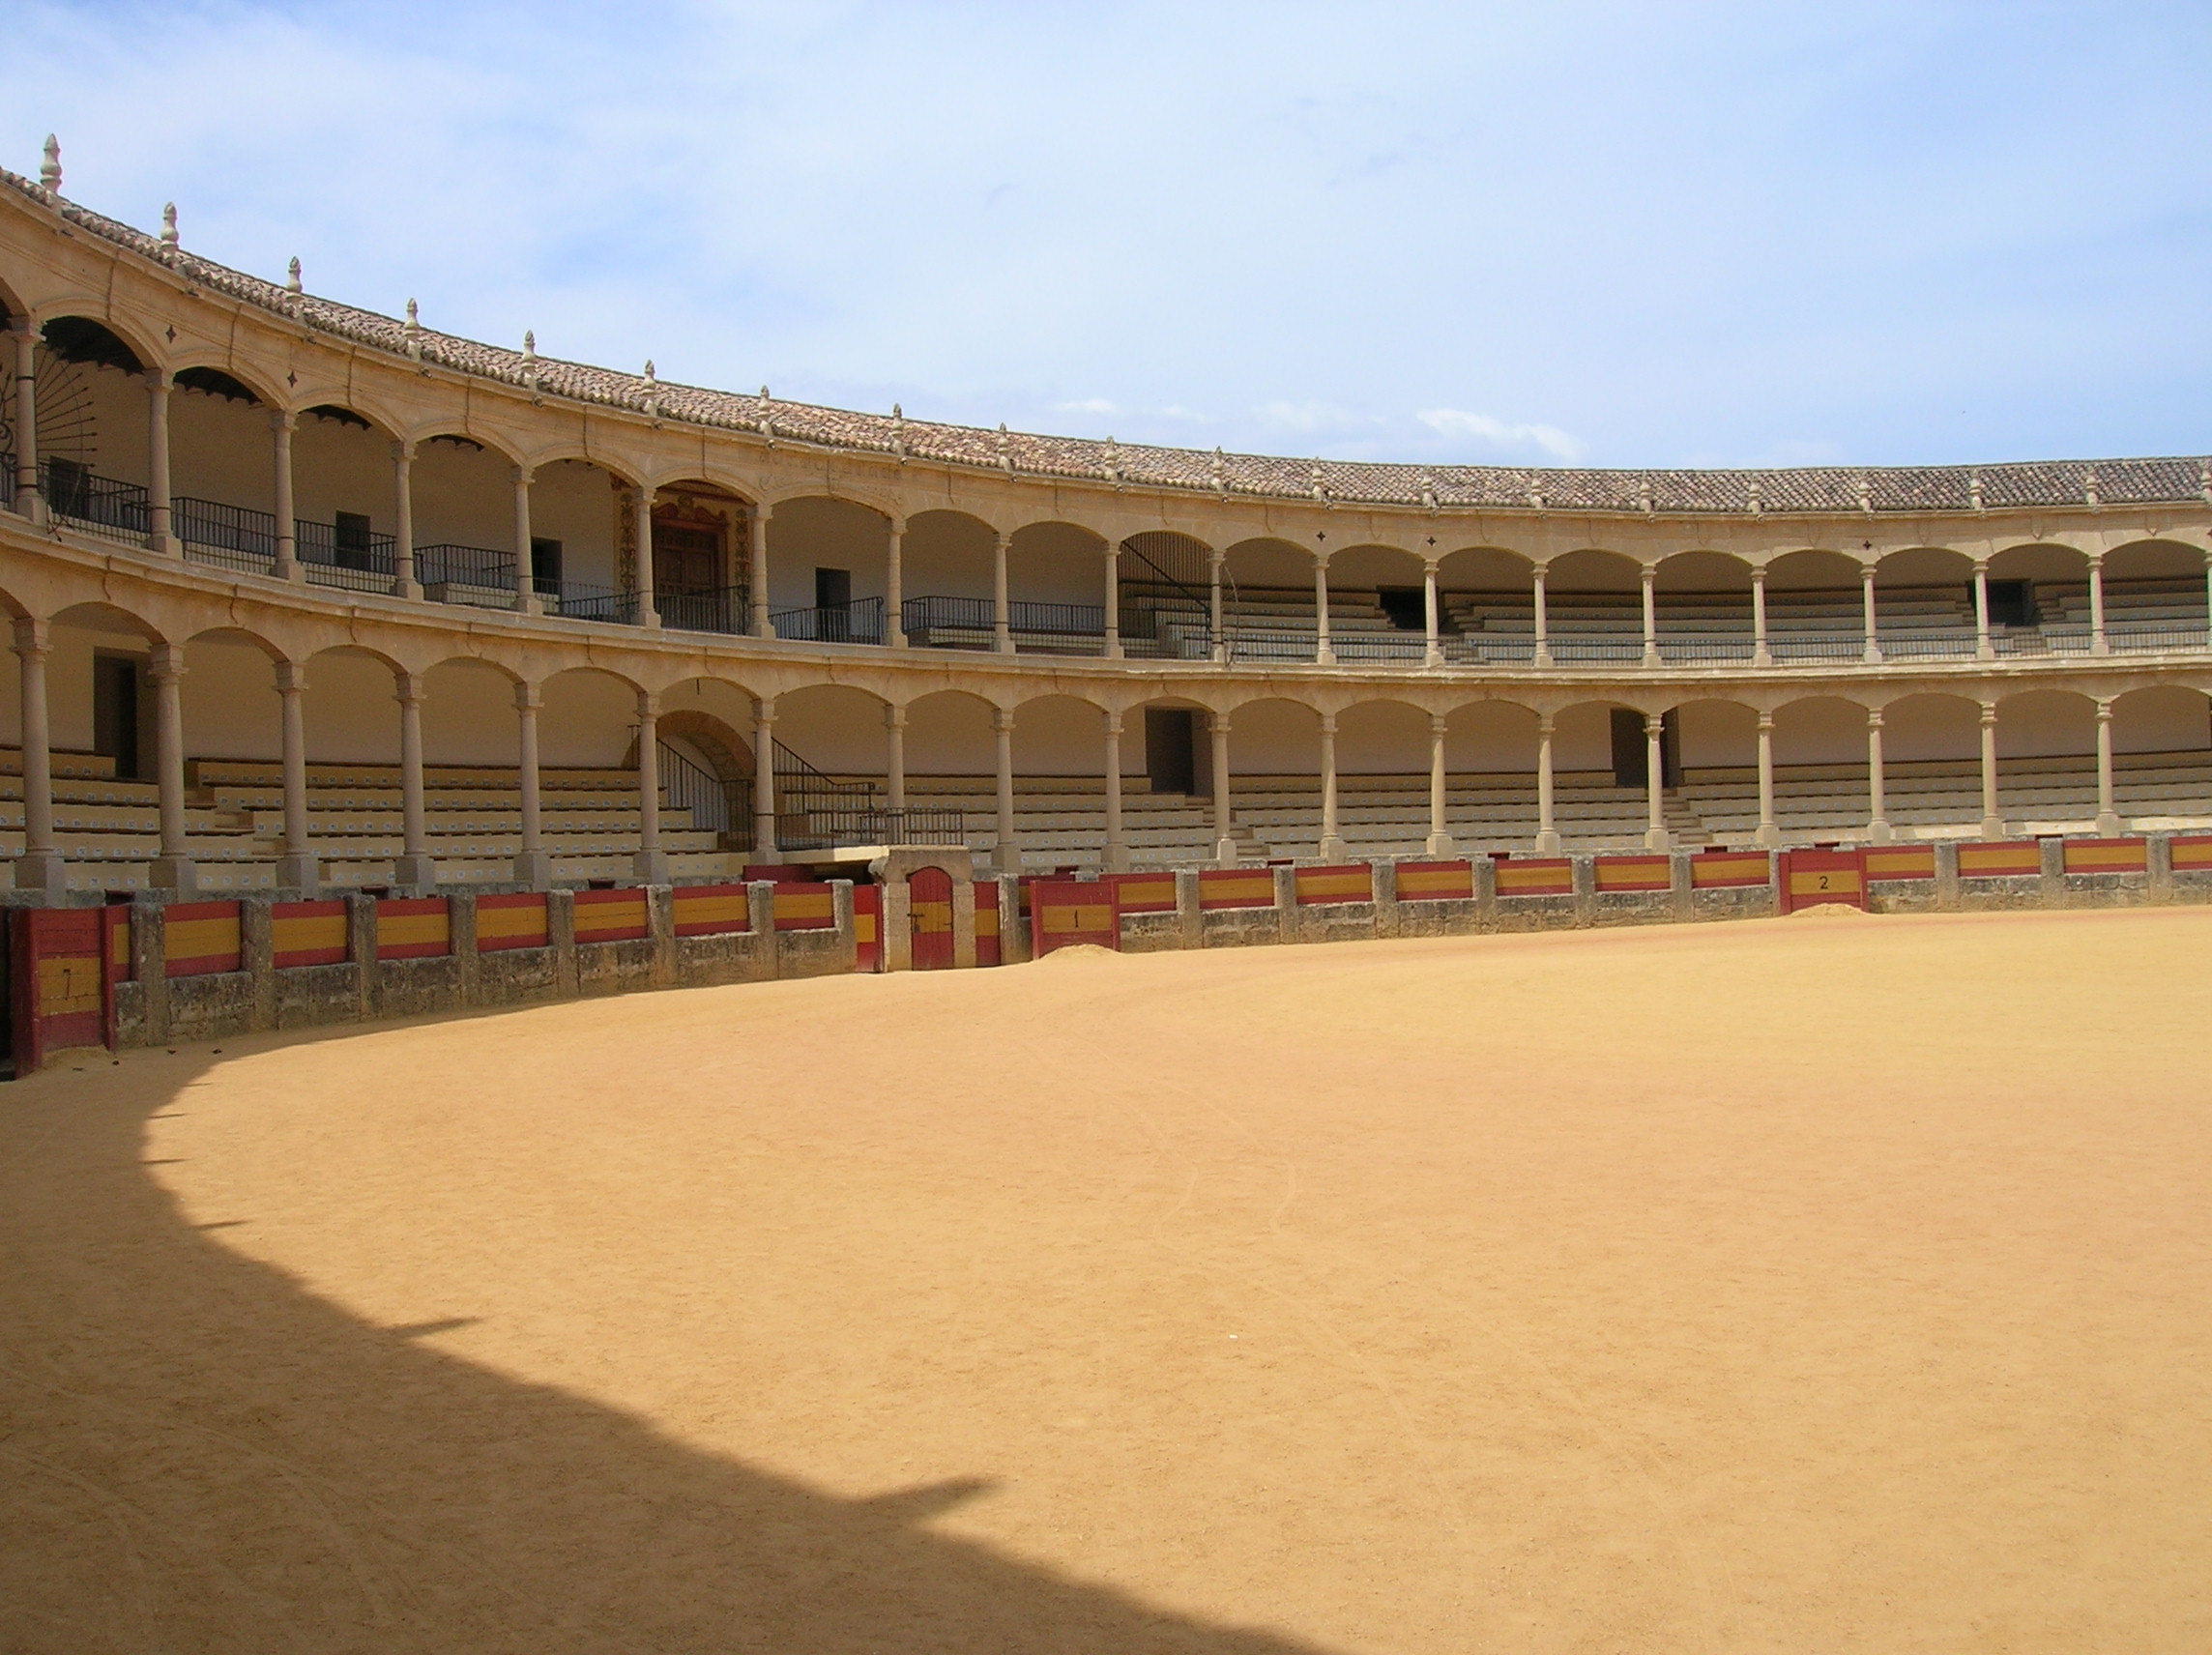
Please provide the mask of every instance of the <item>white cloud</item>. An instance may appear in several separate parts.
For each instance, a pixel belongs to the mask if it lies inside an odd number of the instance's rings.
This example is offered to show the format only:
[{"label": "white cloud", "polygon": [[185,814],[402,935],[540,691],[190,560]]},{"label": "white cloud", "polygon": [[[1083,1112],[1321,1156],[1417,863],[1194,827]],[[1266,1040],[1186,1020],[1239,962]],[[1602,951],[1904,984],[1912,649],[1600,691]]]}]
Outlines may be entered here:
[{"label": "white cloud", "polygon": [[1509,423],[1485,415],[1447,407],[1420,411],[1416,417],[1441,436],[1471,440],[1497,448],[1511,449],[1533,448],[1557,460],[1572,463],[1586,451],[1583,442],[1558,427],[1541,423]]},{"label": "white cloud", "polygon": [[1054,404],[1055,409],[1062,412],[1111,415],[1120,411],[1116,403],[1101,397],[1091,397],[1077,400],[1064,401]]}]

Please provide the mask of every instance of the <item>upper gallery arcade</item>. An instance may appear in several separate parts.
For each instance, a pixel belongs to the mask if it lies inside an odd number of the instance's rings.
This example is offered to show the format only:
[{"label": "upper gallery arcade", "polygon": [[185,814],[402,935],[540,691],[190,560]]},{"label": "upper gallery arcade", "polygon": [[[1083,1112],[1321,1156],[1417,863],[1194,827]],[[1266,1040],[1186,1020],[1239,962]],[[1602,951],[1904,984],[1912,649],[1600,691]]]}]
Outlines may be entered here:
[{"label": "upper gallery arcade", "polygon": [[[378,863],[399,885],[440,877],[422,790],[424,765],[518,765],[543,710],[561,764],[625,768],[652,794],[623,828],[641,875],[669,871],[654,828],[658,721],[685,714],[676,758],[721,783],[756,782],[710,847],[772,855],[781,832],[768,753],[789,747],[791,787],[871,787],[878,807],[910,809],[908,773],[976,778],[975,847],[1020,861],[1024,790],[1048,777],[1096,800],[1097,843],[1045,851],[1046,865],[1145,861],[1123,813],[1124,775],[1199,803],[1203,856],[1358,854],[1340,782],[1411,777],[1413,844],[1562,843],[1559,777],[1607,774],[1646,808],[1618,829],[1643,844],[1681,837],[1686,772],[1743,772],[1745,843],[1790,840],[1791,769],[1846,769],[1861,837],[1915,830],[1883,806],[1884,732],[1889,765],[1966,765],[1979,795],[1927,828],[1977,832],[2023,815],[1997,796],[2000,760],[2082,760],[2089,822],[2124,816],[2114,757],[2205,749],[2212,578],[2212,467],[2199,457],[1863,470],[1614,471],[1310,462],[979,430],[697,389],[465,340],[323,299],[187,252],[173,214],[150,236],[69,201],[52,150],[38,181],[0,172],[0,294],[15,383],[0,421],[0,586],[25,667],[1,738],[36,747],[99,754],[130,709],[100,705],[100,659],[136,653],[147,754],[132,759],[161,806],[157,884],[190,877],[195,760],[278,763],[285,883],[315,870],[303,765],[390,763],[405,796],[402,852]],[[1528,777],[1535,819],[1496,832],[1453,791],[1469,776]],[[19,878],[55,887],[71,856],[27,797]],[[1298,829],[1269,838],[1237,814],[1238,777],[1269,776]],[[541,824],[519,823],[515,877],[553,877]],[[394,708],[389,732],[356,706],[378,674]],[[346,684],[345,704],[315,717],[316,683]],[[440,674],[458,686],[441,734]]]}]

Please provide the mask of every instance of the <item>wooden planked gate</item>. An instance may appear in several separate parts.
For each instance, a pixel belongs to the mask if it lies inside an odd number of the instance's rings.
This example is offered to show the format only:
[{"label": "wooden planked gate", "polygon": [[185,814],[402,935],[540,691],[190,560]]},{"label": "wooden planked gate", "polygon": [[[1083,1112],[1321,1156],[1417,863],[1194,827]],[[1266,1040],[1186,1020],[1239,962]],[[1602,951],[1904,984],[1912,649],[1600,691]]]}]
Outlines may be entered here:
[{"label": "wooden planked gate", "polygon": [[1089,882],[1037,880],[1030,886],[1033,958],[1040,958],[1059,948],[1083,944],[1120,950],[1120,925],[1116,886],[1109,881]]},{"label": "wooden planked gate", "polygon": [[1785,915],[1817,905],[1840,904],[1867,911],[1864,853],[1860,851],[1812,850],[1786,852],[1781,856],[1780,909]]},{"label": "wooden planked gate", "polygon": [[915,869],[908,881],[909,893],[910,961],[912,970],[949,970],[954,964],[952,911],[953,882],[948,871],[927,866]]}]

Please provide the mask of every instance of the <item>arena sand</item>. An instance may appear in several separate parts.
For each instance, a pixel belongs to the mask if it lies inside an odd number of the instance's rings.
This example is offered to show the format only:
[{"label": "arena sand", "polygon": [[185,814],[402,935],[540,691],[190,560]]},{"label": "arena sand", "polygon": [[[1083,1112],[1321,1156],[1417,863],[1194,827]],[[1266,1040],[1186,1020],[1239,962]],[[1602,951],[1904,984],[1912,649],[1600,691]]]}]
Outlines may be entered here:
[{"label": "arena sand", "polygon": [[1048,962],[1019,970],[735,987],[74,1062],[1,1092],[0,1646],[11,1650],[1549,1651],[2193,1651],[2212,1648],[2212,912],[1763,923]]}]

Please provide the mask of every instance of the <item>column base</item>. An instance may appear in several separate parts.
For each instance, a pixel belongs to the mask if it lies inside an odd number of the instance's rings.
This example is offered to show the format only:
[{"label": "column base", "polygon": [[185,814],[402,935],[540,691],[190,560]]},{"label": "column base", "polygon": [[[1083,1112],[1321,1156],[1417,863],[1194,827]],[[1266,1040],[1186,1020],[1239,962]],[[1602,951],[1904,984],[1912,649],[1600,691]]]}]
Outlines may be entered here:
[{"label": "column base", "polygon": [[162,856],[154,859],[150,866],[149,880],[152,887],[173,891],[180,896],[193,894],[197,889],[196,866],[190,857],[182,856]]},{"label": "column base", "polygon": [[1453,858],[1456,853],[1456,847],[1452,837],[1449,833],[1439,832],[1429,834],[1424,842],[1424,854],[1434,859],[1443,860]]},{"label": "column base", "polygon": [[312,899],[320,890],[319,857],[313,853],[285,853],[278,857],[276,867],[276,882],[280,887],[299,890],[302,899]]},{"label": "column base", "polygon": [[15,858],[14,866],[15,888],[19,891],[38,891],[50,902],[60,902],[66,891],[66,874],[64,861],[58,851],[27,852]]},{"label": "column base", "polygon": [[1663,657],[1657,649],[1646,647],[1642,659],[1642,664],[1646,668],[1662,666],[1663,662]]},{"label": "column base", "polygon": [[1783,843],[1778,825],[1771,823],[1760,825],[1754,835],[1754,844],[1761,849],[1779,849]]},{"label": "column base", "polygon": [[1337,658],[1332,649],[1324,648],[1317,650],[1315,657],[1315,664],[1321,666],[1332,666],[1336,664]]},{"label": "column base", "polygon": [[1980,827],[1980,837],[1986,841],[2003,840],[2007,835],[2007,825],[2004,819],[1993,816],[1983,818]]},{"label": "column base", "polygon": [[1862,662],[1866,664],[1880,664],[1884,658],[1879,649],[1870,644],[1862,653]]},{"label": "column base", "polygon": [[1871,844],[1886,845],[1894,842],[1895,836],[1892,825],[1884,819],[1877,818],[1870,822],[1868,829],[1868,839]]},{"label": "column base", "polygon": [[1762,645],[1756,648],[1751,664],[1756,668],[1768,668],[1774,666],[1774,659],[1768,649]]},{"label": "column base", "polygon": [[532,617],[541,617],[546,613],[544,595],[534,591],[525,591],[518,595],[517,608],[519,613]]},{"label": "column base", "polygon": [[1672,836],[1669,830],[1663,828],[1648,828],[1644,836],[1645,850],[1653,852],[1666,852],[1672,848]]},{"label": "column base", "polygon": [[545,891],[551,887],[552,876],[551,858],[549,853],[540,850],[520,852],[514,858],[513,873],[514,881],[534,891]]},{"label": "column base", "polygon": [[1108,842],[1104,851],[1104,872],[1117,874],[1128,872],[1130,859],[1127,845]]},{"label": "column base", "polygon": [[1532,655],[1532,665],[1539,667],[1550,667],[1556,664],[1551,651],[1546,645],[1540,644],[1534,649]]},{"label": "column base", "polygon": [[401,855],[393,859],[393,882],[396,886],[425,893],[433,891],[438,884],[437,858],[427,855]]},{"label": "column base", "polygon": [[1535,835],[1534,854],[1540,856],[1555,857],[1560,854],[1562,849],[1560,835],[1555,830],[1541,830]]},{"label": "column base", "polygon": [[1426,650],[1424,656],[1424,667],[1441,667],[1444,663],[1443,657],[1441,648]]},{"label": "column base", "polygon": [[1233,868],[1239,865],[1241,857],[1241,846],[1233,838],[1224,837],[1215,841],[1214,859],[1217,866],[1225,868]]},{"label": "column base", "polygon": [[297,585],[305,585],[304,567],[296,561],[287,562],[280,560],[273,566],[272,572],[273,577],[278,580]]},{"label": "column base", "polygon": [[640,609],[637,624],[648,629],[659,629],[662,625],[662,618],[656,609],[650,607]]},{"label": "column base", "polygon": [[2116,837],[2124,831],[2122,818],[2115,812],[2100,813],[2096,819],[2096,831],[2102,837]]},{"label": "column base", "polygon": [[1322,837],[1319,844],[1318,854],[1323,862],[1329,864],[1341,864],[1350,861],[1349,849],[1345,841],[1339,836],[1332,834]]},{"label": "column base", "polygon": [[640,850],[633,857],[633,873],[636,878],[646,885],[662,886],[672,883],[668,855],[663,849]]},{"label": "column base", "polygon": [[181,548],[169,535],[161,533],[150,533],[147,541],[147,550],[153,555],[165,557],[181,555]]},{"label": "column base", "polygon": [[402,599],[421,601],[423,596],[423,589],[419,582],[412,580],[394,582],[392,595]]}]

